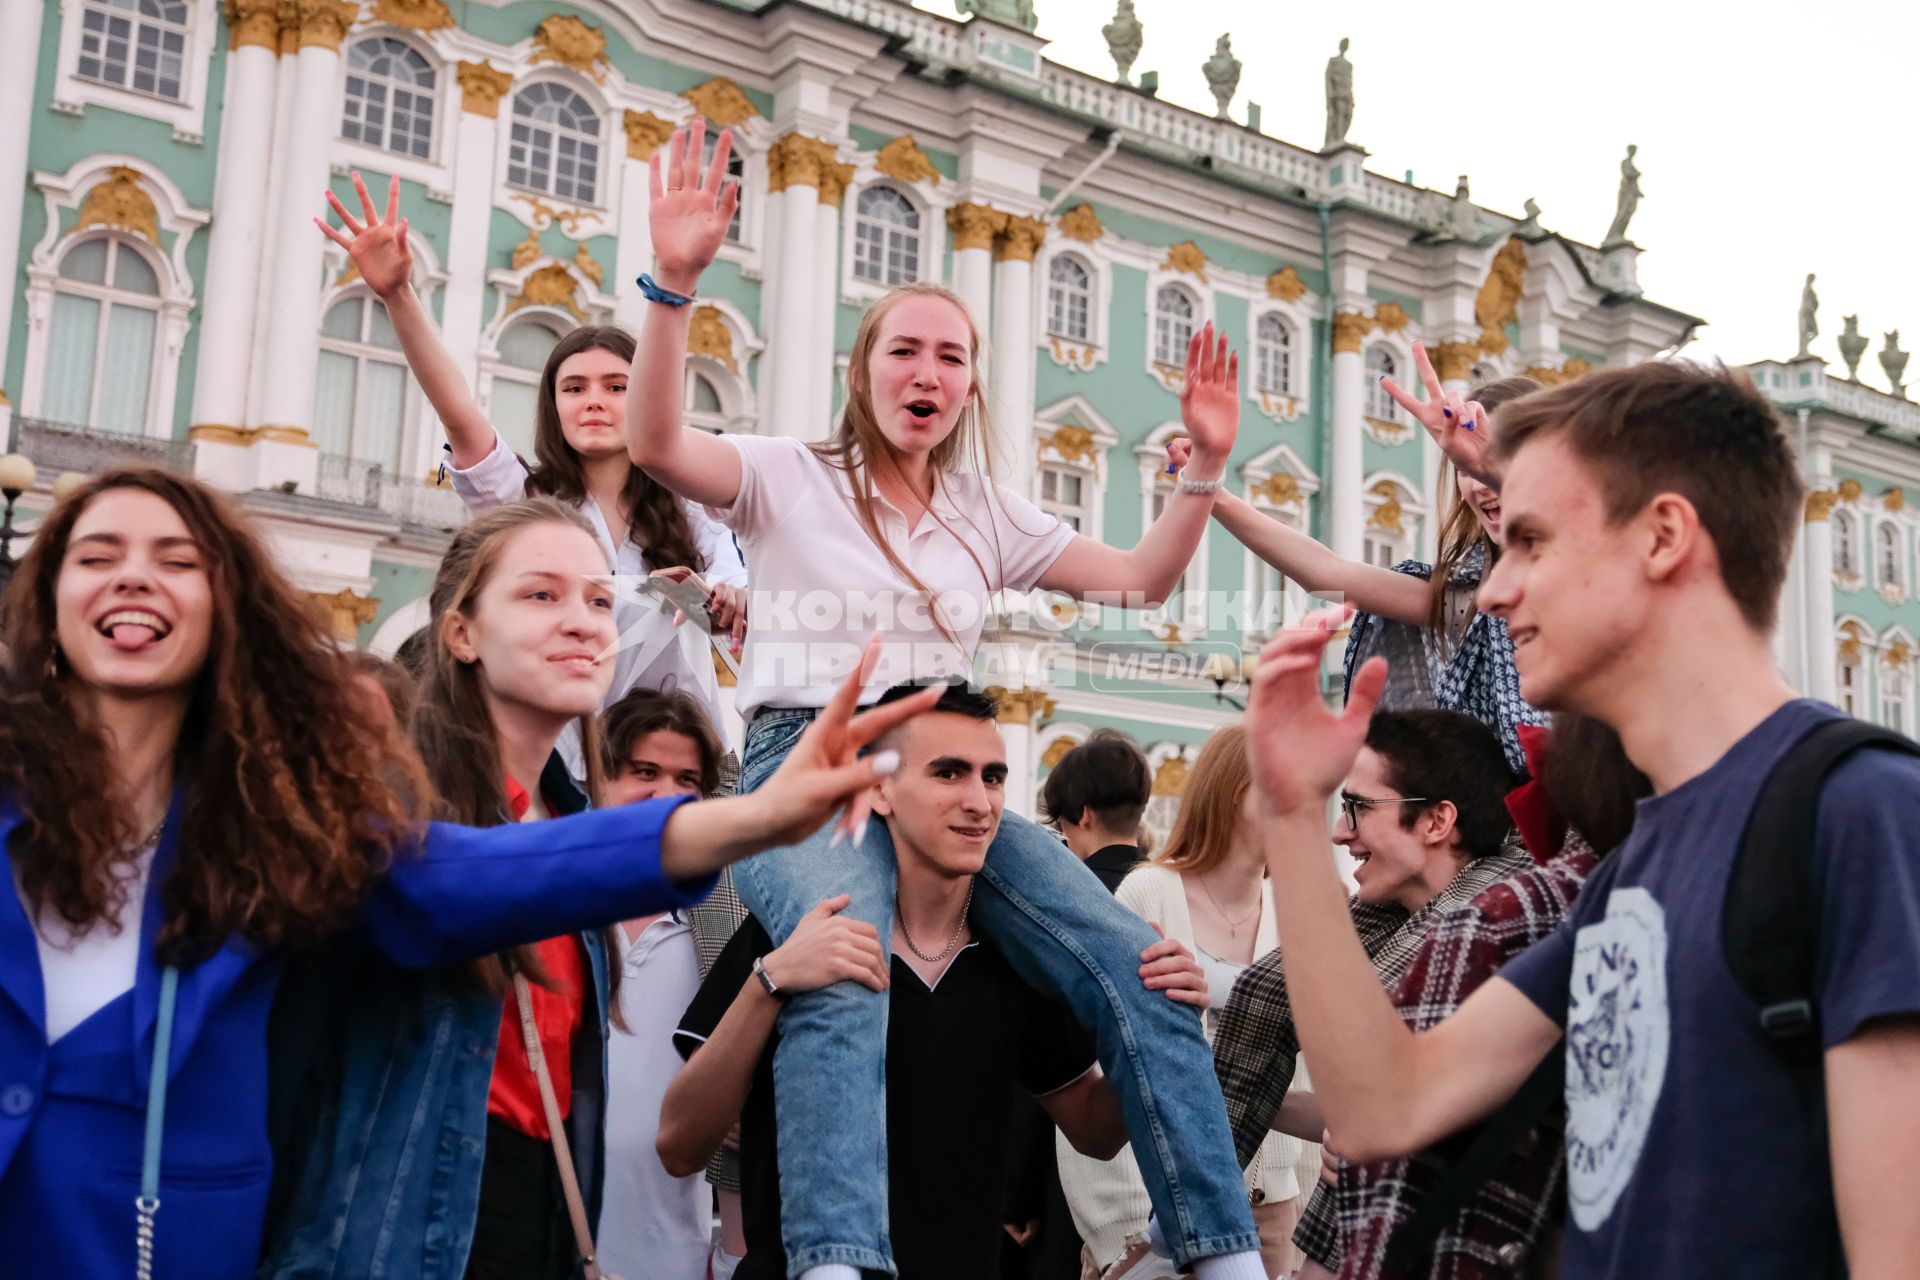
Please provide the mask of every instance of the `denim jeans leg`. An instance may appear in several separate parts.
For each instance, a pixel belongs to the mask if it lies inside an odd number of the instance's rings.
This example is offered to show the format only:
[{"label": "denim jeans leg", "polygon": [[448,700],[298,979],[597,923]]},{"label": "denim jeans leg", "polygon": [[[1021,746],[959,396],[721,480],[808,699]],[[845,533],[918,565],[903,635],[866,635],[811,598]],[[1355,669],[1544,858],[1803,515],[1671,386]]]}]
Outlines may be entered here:
[{"label": "denim jeans leg", "polygon": [[[833,1262],[890,1274],[894,1272],[888,1228],[885,1126],[885,1052],[888,1000],[852,981],[826,988],[793,996],[781,1012],[773,1072],[779,1102],[776,1119],[783,1236],[790,1274]],[[781,941],[824,899],[846,892],[853,900],[843,914],[875,924],[884,948],[890,940],[895,893],[894,852],[885,823],[872,820],[857,847],[830,847],[831,823],[798,845],[769,850],[735,865],[734,877],[739,896],[776,941]],[[764,784],[811,717],[778,712],[757,718],[747,736],[741,783],[743,793]]]},{"label": "denim jeans leg", "polygon": [[1212,1060],[1196,1011],[1145,988],[1138,975],[1140,953],[1159,939],[1148,925],[1119,904],[1057,838],[1023,817],[1006,813],[988,855],[982,880],[988,892],[976,894],[972,918],[1032,987],[1068,1005],[1096,1033],[1101,1062],[1122,1105],[1137,1162],[1176,1261],[1185,1266],[1202,1257],[1258,1249],[1259,1244]]}]

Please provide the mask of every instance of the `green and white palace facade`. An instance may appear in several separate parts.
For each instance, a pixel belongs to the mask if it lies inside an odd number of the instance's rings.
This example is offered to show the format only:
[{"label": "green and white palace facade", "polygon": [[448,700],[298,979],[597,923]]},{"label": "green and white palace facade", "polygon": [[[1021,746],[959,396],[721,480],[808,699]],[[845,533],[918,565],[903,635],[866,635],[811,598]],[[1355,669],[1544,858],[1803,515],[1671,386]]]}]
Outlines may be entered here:
[{"label": "green and white palace facade", "polygon": [[[1441,502],[1434,447],[1378,390],[1378,374],[1411,375],[1411,344],[1423,340],[1450,387],[1523,371],[1550,383],[1674,351],[1702,321],[1641,296],[1632,243],[1599,248],[1370,170],[1357,144],[1315,151],[1050,61],[1029,23],[947,18],[892,0],[577,0],[0,0],[0,168],[23,194],[0,203],[0,379],[8,449],[31,457],[41,479],[20,503],[29,524],[59,475],[139,459],[191,472],[239,496],[345,639],[387,654],[424,622],[430,575],[463,511],[437,474],[441,429],[407,372],[382,308],[312,222],[329,187],[353,205],[349,175],[400,179],[420,293],[505,439],[529,453],[536,376],[557,337],[582,322],[638,323],[644,304],[631,282],[649,263],[647,158],[696,114],[735,131],[741,214],[698,300],[684,390],[690,420],[715,431],[824,436],[862,309],[896,283],[937,279],[968,300],[986,334],[1001,479],[1092,536],[1130,546],[1165,502],[1164,443],[1179,431],[1178,370],[1190,332],[1212,320],[1243,350],[1243,424],[1227,484],[1345,555],[1383,564],[1428,555]],[[1150,824],[1164,829],[1199,744],[1238,713],[1239,658],[1301,600],[1216,526],[1175,599],[1152,614],[1042,599],[1003,601],[986,677],[1004,691],[1015,809],[1027,811],[1051,762],[1097,727],[1122,728],[1148,749],[1160,782]],[[1801,686],[1910,729],[1920,604],[1914,603],[1920,409],[1803,361],[1755,367],[1798,430],[1815,498],[1782,632],[1782,658]]]}]

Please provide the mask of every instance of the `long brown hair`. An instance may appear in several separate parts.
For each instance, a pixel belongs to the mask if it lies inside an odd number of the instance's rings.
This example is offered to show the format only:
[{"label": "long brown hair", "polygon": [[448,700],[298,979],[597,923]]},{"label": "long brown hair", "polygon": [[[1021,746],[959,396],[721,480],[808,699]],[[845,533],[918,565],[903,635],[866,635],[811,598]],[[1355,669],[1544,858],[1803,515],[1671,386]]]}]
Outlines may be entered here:
[{"label": "long brown hair", "polygon": [[[616,326],[582,326],[563,336],[553,349],[542,371],[537,401],[534,447],[538,466],[530,470],[524,491],[528,497],[551,495],[577,506],[587,497],[585,470],[579,453],[565,440],[557,405],[557,382],[561,365],[574,354],[593,349],[605,350],[631,364],[636,349],[635,338]],[[629,515],[627,535],[641,550],[644,563],[651,569],[685,566],[703,574],[709,567],[700,553],[683,505],[672,493],[637,466],[629,469],[620,499]],[[610,521],[618,518],[619,512],[606,512]]]},{"label": "long brown hair", "polygon": [[1542,778],[1550,799],[1563,818],[1599,853],[1605,855],[1625,841],[1633,826],[1638,801],[1652,794],[1652,783],[1627,757],[1618,733],[1601,721],[1575,713],[1561,712],[1554,714]]},{"label": "long brown hair", "polygon": [[1231,852],[1234,833],[1241,820],[1241,804],[1250,784],[1250,769],[1247,757],[1245,727],[1237,724],[1215,731],[1202,748],[1183,793],[1179,810],[1165,849],[1152,858],[1153,863],[1181,873],[1203,874],[1223,862]]},{"label": "long brown hair", "polygon": [[[592,536],[591,526],[578,511],[552,498],[535,498],[489,510],[458,529],[440,566],[429,594],[430,613],[412,725],[414,740],[438,795],[438,816],[445,820],[480,827],[502,825],[509,820],[498,734],[490,715],[477,665],[458,660],[447,639],[457,617],[471,615],[509,539],[531,525],[551,523],[577,529]],[[473,963],[471,975],[489,994],[502,995],[510,988],[509,964],[544,985],[552,985],[530,944]],[[597,804],[600,797],[601,753],[593,714],[578,717],[589,798]],[[617,950],[610,953],[609,974],[618,972]]]},{"label": "long brown hair", "polygon": [[213,613],[207,658],[195,679],[174,757],[175,781],[185,791],[175,862],[162,887],[163,921],[157,949],[173,963],[196,963],[235,935],[260,948],[311,945],[351,924],[371,886],[417,827],[417,800],[429,791],[418,760],[396,731],[364,721],[350,667],[310,602],[286,580],[245,518],[222,496],[194,480],[150,469],[114,469],[83,485],[47,514],[5,598],[8,661],[0,681],[0,789],[26,812],[10,850],[27,901],[52,908],[77,932],[120,919],[128,904],[124,878],[143,836],[111,772],[108,742],[58,648],[56,585],[76,522],[100,494],[131,489],[158,496],[180,516],[204,557]]},{"label": "long brown hair", "polygon": [[[1437,544],[1435,563],[1429,577],[1430,592],[1428,626],[1435,631],[1445,626],[1445,596],[1453,572],[1478,543],[1486,542],[1489,554],[1496,552],[1474,510],[1460,495],[1451,462],[1442,458],[1436,482],[1436,494],[1445,495],[1446,510]],[[1465,399],[1479,402],[1489,414],[1501,405],[1542,389],[1542,383],[1522,375],[1501,379],[1470,389]]]}]

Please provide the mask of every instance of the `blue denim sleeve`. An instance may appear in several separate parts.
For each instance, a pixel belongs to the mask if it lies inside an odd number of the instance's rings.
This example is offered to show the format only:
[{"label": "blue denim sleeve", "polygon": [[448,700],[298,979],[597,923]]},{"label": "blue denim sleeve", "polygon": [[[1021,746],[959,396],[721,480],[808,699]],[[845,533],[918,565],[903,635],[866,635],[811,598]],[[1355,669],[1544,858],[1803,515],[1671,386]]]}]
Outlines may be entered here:
[{"label": "blue denim sleeve", "polygon": [[1817,977],[1823,1045],[1830,1048],[1850,1040],[1872,1019],[1920,1013],[1920,837],[1911,824],[1913,797],[1920,794],[1920,758],[1870,748],[1843,762],[1830,776],[1821,794],[1817,817],[1818,845],[1816,865],[1821,894]]},{"label": "blue denim sleeve", "polygon": [[712,889],[716,876],[678,885],[668,880],[660,866],[660,833],[675,807],[693,797],[678,797],[527,823],[480,828],[433,822],[412,850],[402,855],[369,900],[364,921],[375,945],[397,963],[416,967],[456,963],[502,949],[696,903]]}]

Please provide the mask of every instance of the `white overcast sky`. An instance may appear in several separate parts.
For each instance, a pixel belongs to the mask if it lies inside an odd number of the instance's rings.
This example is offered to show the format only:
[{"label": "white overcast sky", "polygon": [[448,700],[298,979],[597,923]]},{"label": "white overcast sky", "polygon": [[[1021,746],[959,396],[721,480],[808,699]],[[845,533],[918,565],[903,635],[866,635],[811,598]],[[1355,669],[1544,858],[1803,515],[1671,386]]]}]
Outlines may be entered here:
[{"label": "white overcast sky", "polygon": [[[1576,8],[1500,0],[1452,5],[1395,0],[1343,5],[1267,0],[1135,0],[1146,40],[1133,74],[1158,69],[1162,98],[1211,113],[1214,105],[1200,68],[1226,31],[1244,68],[1233,114],[1243,121],[1248,100],[1262,104],[1264,133],[1315,148],[1324,136],[1323,68],[1343,35],[1351,38],[1357,108],[1349,138],[1370,150],[1370,169],[1448,191],[1464,172],[1480,205],[1517,215],[1529,195],[1539,201],[1544,226],[1595,244],[1611,222],[1624,146],[1636,142],[1644,195],[1629,234],[1643,248],[1638,275],[1646,296],[1709,320],[1688,352],[1738,362],[1792,355],[1804,274],[1816,271],[1820,334],[1813,349],[1842,371],[1834,340],[1846,314],[1857,313],[1873,344],[1861,365],[1862,381],[1885,387],[1876,357],[1885,330],[1908,326],[1902,348],[1920,349],[1920,0],[1748,0],[1608,0]],[[1107,78],[1115,73],[1099,28],[1113,16],[1114,0],[1035,0],[1049,59]],[[915,0],[919,7],[952,16],[951,0]]]}]

